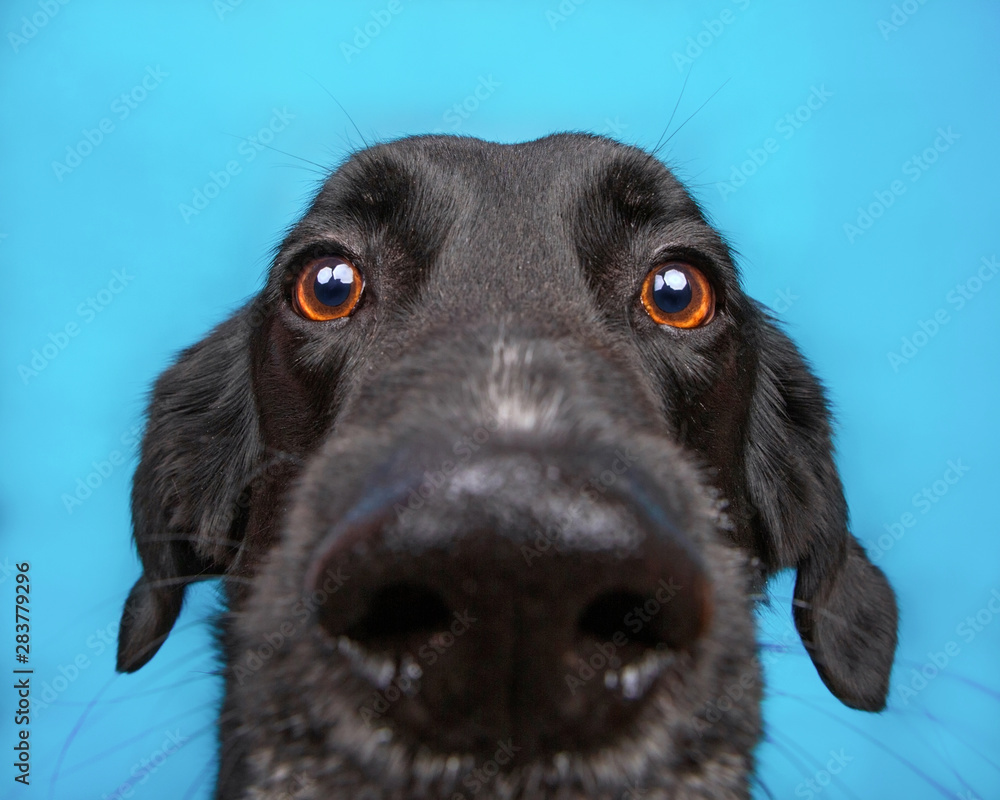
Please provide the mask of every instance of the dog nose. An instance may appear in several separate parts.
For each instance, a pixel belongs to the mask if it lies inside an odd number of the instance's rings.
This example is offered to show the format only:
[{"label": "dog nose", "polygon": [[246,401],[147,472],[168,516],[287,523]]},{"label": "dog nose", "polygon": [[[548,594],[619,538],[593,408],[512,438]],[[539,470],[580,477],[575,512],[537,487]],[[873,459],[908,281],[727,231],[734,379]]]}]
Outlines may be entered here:
[{"label": "dog nose", "polygon": [[308,591],[317,590],[332,575],[347,576],[316,614],[322,634],[348,663],[357,694],[357,712],[368,724],[444,752],[494,752],[501,742],[529,753],[593,750],[621,735],[640,716],[654,682],[677,680],[689,666],[711,618],[711,585],[697,551],[684,531],[683,514],[660,506],[650,481],[633,465],[608,485],[593,479],[614,456],[573,457],[558,463],[522,454],[506,454],[468,464],[448,475],[429,470],[416,478],[377,481],[348,513],[335,523],[319,547],[306,582]]}]

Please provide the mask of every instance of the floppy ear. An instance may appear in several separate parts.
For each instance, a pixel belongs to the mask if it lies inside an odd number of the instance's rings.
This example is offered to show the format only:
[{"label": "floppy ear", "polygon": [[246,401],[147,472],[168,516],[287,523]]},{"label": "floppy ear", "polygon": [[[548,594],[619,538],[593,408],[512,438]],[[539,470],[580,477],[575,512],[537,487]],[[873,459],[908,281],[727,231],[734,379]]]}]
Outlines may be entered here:
[{"label": "floppy ear", "polygon": [[869,561],[862,547],[848,531],[848,515],[841,482],[833,459],[829,412],[823,389],[792,342],[776,326],[762,309],[757,345],[758,367],[748,420],[745,461],[749,498],[756,513],[753,521],[757,541],[764,542],[767,552],[760,555],[771,571],[794,566],[797,570],[794,605],[794,620],[806,648],[826,686],[846,705],[871,712],[884,709],[897,638],[897,611],[894,593],[883,573]]},{"label": "floppy ear", "polygon": [[250,384],[249,341],[251,327],[248,307],[215,329],[202,341],[182,353],[174,365],[159,376],[152,394],[139,462],[133,481],[132,496],[133,534],[144,571],[127,598],[119,630],[117,670],[127,672],[138,670],[156,653],[172,627],[180,611],[186,587],[193,580],[225,572],[237,552],[247,518],[247,488],[262,450],[255,403]]}]

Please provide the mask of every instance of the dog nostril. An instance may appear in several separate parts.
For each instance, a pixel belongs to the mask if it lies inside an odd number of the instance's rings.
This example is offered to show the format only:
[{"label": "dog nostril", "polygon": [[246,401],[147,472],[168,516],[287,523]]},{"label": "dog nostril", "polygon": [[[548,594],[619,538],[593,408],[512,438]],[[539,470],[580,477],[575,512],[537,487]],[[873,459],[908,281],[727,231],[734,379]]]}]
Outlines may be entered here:
[{"label": "dog nostril", "polygon": [[659,590],[655,593],[647,594],[625,590],[608,591],[599,595],[581,613],[578,623],[578,632],[582,637],[595,639],[601,642],[616,641],[623,636],[632,644],[651,649],[664,646],[677,650],[689,646],[700,636],[707,622],[709,609],[694,592],[691,596]]},{"label": "dog nostril", "polygon": [[581,613],[578,624],[579,633],[586,637],[591,637],[602,641],[609,641],[625,632],[630,640],[639,644],[654,647],[661,642],[656,637],[650,625],[644,625],[637,633],[626,626],[626,619],[645,604],[646,598],[638,593],[626,591],[615,591],[602,594],[592,601]]},{"label": "dog nostril", "polygon": [[414,634],[426,635],[447,628],[451,618],[451,611],[437,592],[425,586],[401,583],[383,587],[373,595],[364,613],[345,632],[348,637],[362,643],[373,643],[402,639]]}]

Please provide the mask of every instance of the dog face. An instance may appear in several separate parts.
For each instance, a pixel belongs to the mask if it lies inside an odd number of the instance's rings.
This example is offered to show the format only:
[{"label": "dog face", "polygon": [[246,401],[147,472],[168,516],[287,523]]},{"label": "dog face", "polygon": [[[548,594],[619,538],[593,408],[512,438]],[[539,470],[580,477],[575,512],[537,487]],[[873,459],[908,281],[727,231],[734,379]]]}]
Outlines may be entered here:
[{"label": "dog face", "polygon": [[561,135],[514,146],[450,137],[415,137],[359,151],[329,178],[306,214],[282,242],[263,292],[179,359],[157,382],[132,495],[135,536],[144,571],[127,601],[119,638],[119,670],[135,671],[152,656],[172,627],[189,581],[221,574],[231,604],[220,634],[227,664],[218,797],[625,797],[744,797],[760,727],[752,600],[768,576],[785,567],[797,569],[794,617],[805,645],[828,688],[852,708],[882,709],[896,642],[896,609],[892,589],[849,532],[823,392],[793,345],[742,291],[728,248],[672,174],[651,155],[597,136]]}]

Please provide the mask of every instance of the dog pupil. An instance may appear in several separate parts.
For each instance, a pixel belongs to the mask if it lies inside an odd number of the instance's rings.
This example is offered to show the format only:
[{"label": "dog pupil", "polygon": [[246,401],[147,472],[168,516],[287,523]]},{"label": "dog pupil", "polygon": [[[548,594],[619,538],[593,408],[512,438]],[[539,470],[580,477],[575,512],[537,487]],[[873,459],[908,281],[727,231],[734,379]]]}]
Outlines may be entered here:
[{"label": "dog pupil", "polygon": [[354,279],[354,272],[346,263],[340,263],[332,267],[328,266],[320,269],[316,276],[314,290],[317,299],[326,306],[338,306],[342,304],[348,299]]},{"label": "dog pupil", "polygon": [[654,277],[653,297],[658,307],[665,313],[676,313],[684,310],[692,300],[692,289],[687,277],[683,272],[677,269],[668,269]]}]

